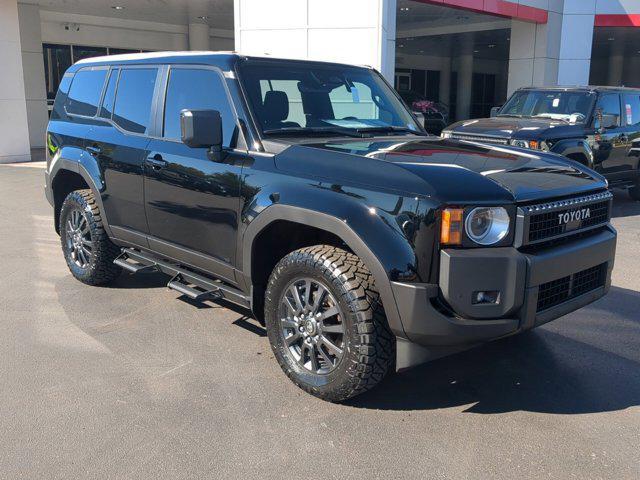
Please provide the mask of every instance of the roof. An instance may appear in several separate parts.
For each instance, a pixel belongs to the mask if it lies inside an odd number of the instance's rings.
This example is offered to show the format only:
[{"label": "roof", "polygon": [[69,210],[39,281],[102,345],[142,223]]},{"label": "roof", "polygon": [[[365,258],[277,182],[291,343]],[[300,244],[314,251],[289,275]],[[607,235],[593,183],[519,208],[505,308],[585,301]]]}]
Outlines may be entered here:
[{"label": "roof", "polygon": [[640,91],[640,88],[636,88],[620,86],[594,86],[590,85],[586,86],[579,86],[538,86],[522,87],[518,90],[539,90],[562,91],[576,90],[583,91],[590,91],[594,92],[603,91],[631,91],[635,92]]},{"label": "roof", "polygon": [[[250,56],[235,52],[191,51],[165,51],[159,52],[137,53],[92,57],[80,60],[70,67],[69,71],[73,72],[80,68],[88,66],[118,65],[153,64],[163,63],[180,64],[206,64],[218,66],[224,70],[231,69],[238,59],[285,61],[295,63],[311,63],[331,65],[337,65],[353,67],[354,65],[332,62],[326,62],[314,60],[292,59],[273,57],[269,55],[259,56],[254,55]],[[363,65],[359,65],[364,68],[372,68]]]}]

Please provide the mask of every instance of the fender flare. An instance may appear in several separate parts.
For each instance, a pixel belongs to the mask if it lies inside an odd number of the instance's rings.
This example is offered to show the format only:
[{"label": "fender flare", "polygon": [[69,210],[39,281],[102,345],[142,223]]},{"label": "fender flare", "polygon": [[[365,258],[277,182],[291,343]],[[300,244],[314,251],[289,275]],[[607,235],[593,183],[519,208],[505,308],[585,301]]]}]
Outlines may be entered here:
[{"label": "fender flare", "polygon": [[579,154],[584,156],[587,160],[587,167],[593,169],[595,164],[594,161],[594,155],[592,150],[587,141],[582,139],[578,140],[574,139],[567,139],[565,140],[561,140],[555,144],[551,150],[552,153],[556,153],[566,157],[572,154]]},{"label": "fender flare", "polygon": [[53,186],[55,179],[60,172],[67,171],[80,175],[92,191],[101,213],[102,221],[103,225],[108,236],[112,238],[112,233],[106,215],[102,200],[102,193],[105,188],[105,183],[101,172],[95,160],[82,150],[77,148],[66,148],[61,151],[59,155],[52,160],[48,174],[49,178],[48,184],[53,194]]},{"label": "fender flare", "polygon": [[406,338],[393,292],[390,280],[381,262],[357,233],[346,222],[328,214],[290,205],[280,204],[273,204],[261,212],[248,226],[242,238],[242,271],[247,285],[251,285],[252,257],[253,244],[257,236],[272,223],[279,220],[284,220],[310,226],[327,231],[342,239],[349,248],[362,260],[372,273],[382,300],[389,326],[395,335]]}]

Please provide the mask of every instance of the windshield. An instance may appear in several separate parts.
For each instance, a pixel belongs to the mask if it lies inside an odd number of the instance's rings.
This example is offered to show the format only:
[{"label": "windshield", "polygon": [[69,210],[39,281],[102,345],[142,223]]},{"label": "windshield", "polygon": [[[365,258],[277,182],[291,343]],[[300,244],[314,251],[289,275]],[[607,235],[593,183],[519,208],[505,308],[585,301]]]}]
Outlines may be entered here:
[{"label": "windshield", "polygon": [[422,133],[403,104],[377,73],[369,69],[345,66],[281,61],[248,60],[240,63],[240,79],[247,94],[250,107],[264,135],[300,135],[324,133],[364,136],[368,133]]},{"label": "windshield", "polygon": [[596,94],[584,91],[539,91],[523,90],[515,93],[500,111],[499,116],[533,117],[548,118],[565,121],[571,123],[583,123],[588,119]]}]

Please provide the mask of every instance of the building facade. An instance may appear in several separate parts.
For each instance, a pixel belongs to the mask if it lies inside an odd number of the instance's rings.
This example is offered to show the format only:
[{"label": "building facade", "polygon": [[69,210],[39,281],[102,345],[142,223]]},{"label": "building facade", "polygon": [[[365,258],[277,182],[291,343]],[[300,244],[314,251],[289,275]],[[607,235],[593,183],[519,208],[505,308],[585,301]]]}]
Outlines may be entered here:
[{"label": "building facade", "polygon": [[91,56],[129,52],[171,50],[235,50],[248,54],[314,59],[371,65],[381,71],[398,90],[448,105],[451,120],[487,115],[492,106],[499,105],[517,88],[530,85],[578,85],[591,84],[640,86],[640,0],[145,0],[85,0],[75,3],[64,0],[0,0],[0,58],[4,64],[0,93],[0,162],[29,161],[33,150],[44,147],[49,108],[64,70],[73,62]]}]

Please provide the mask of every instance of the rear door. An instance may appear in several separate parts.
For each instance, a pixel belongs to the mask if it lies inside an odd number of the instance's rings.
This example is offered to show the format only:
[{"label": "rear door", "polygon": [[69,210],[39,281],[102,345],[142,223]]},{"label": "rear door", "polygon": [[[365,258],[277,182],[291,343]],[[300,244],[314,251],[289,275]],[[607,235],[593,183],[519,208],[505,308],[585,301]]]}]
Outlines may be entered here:
[{"label": "rear door", "polygon": [[152,105],[160,69],[155,66],[112,67],[98,117],[104,120],[97,123],[92,132],[86,148],[98,161],[105,180],[103,200],[106,215],[115,237],[146,247],[146,235],[148,231],[144,205],[144,194],[143,163],[148,153],[147,149],[150,141],[148,134],[153,127]]},{"label": "rear door", "polygon": [[[164,109],[161,113],[161,137],[151,140],[145,171],[146,212],[151,236],[149,242],[151,248],[172,258],[208,271],[228,281],[235,281],[233,269],[239,219],[241,171],[246,155],[233,150],[239,130],[236,116],[221,72],[213,67],[188,65],[171,67],[167,77]],[[207,148],[190,148],[181,141],[179,114],[182,109],[211,109],[220,111],[223,122],[223,144],[227,152],[225,159],[219,162],[212,159]]]}]

